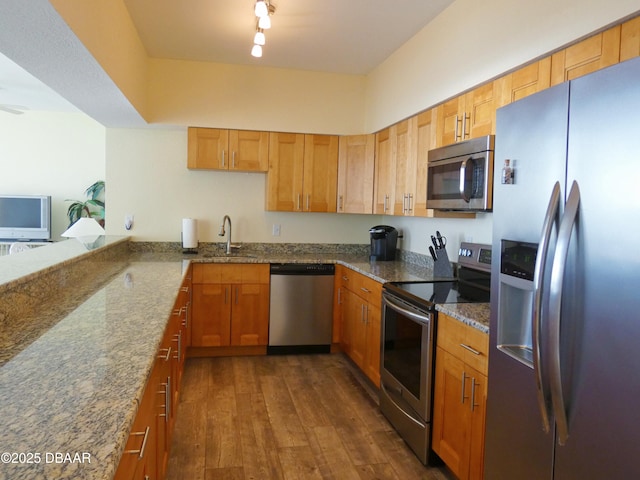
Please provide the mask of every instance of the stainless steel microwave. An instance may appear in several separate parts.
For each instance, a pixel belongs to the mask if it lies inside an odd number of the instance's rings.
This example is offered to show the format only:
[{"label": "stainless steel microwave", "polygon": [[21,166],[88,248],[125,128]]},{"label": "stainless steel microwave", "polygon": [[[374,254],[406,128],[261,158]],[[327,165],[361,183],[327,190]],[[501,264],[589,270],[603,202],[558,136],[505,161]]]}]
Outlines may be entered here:
[{"label": "stainless steel microwave", "polygon": [[492,207],[492,197],[495,135],[490,135],[476,138],[428,151],[427,190],[427,208],[439,210],[470,211],[490,211]]}]

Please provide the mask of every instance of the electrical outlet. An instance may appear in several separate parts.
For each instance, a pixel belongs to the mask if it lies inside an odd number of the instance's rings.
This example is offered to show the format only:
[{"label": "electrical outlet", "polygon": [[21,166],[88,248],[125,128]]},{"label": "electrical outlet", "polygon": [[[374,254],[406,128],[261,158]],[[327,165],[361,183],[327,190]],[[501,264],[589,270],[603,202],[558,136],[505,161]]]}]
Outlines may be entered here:
[{"label": "electrical outlet", "polygon": [[273,224],[272,229],[272,236],[280,236],[281,228],[280,224]]}]

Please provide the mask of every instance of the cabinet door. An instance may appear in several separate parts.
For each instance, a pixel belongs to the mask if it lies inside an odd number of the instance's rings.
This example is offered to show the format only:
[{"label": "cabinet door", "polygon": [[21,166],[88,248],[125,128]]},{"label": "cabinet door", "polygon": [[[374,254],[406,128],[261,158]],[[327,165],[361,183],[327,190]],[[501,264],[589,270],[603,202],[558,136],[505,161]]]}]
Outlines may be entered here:
[{"label": "cabinet door", "polygon": [[620,59],[621,62],[640,56],[640,15],[626,22],[621,25],[621,36]]},{"label": "cabinet door", "polygon": [[233,289],[233,301],[231,319],[231,345],[235,346],[260,345],[268,345],[269,297],[269,284],[237,284],[230,287]]},{"label": "cabinet door", "polygon": [[380,386],[381,330],[381,309],[373,305],[368,303],[366,314],[366,346],[364,366],[364,371],[367,376],[376,386]]},{"label": "cabinet door", "polygon": [[621,27],[618,25],[614,27],[568,47],[552,55],[551,72],[551,85],[556,85],[604,68],[619,62],[620,52]]},{"label": "cabinet door", "polygon": [[471,368],[467,368],[468,373],[471,377],[470,409],[472,410],[470,422],[470,440],[468,470],[468,478],[474,480],[481,480],[484,476],[484,448],[486,408],[487,388],[487,377]]},{"label": "cabinet door", "polygon": [[393,162],[393,137],[390,127],[376,134],[374,192],[374,214],[392,214],[395,180],[395,165]]},{"label": "cabinet door", "polygon": [[412,119],[415,124],[413,128],[414,136],[413,146],[415,159],[415,192],[413,202],[413,216],[431,216],[426,208],[427,188],[428,151],[436,147],[436,110],[432,109],[421,113]]},{"label": "cabinet door", "polygon": [[228,130],[207,128],[198,128],[190,127],[188,130],[188,151],[187,166],[191,169],[209,169],[224,170],[228,169],[228,141],[229,135]]},{"label": "cabinet door", "polygon": [[392,134],[395,137],[393,143],[395,147],[392,153],[396,172],[395,177],[393,215],[402,215],[407,216],[412,215],[413,211],[412,203],[415,199],[416,159],[413,154],[411,146],[413,134],[412,128],[413,124],[410,120],[405,120],[397,124],[392,127]]},{"label": "cabinet door", "polygon": [[468,427],[470,411],[469,405],[468,386],[469,380],[464,369],[464,362],[437,346],[436,361],[436,371],[434,397],[433,440],[432,438],[433,449],[447,465],[458,478],[464,478],[461,474],[466,470],[467,458],[466,460],[467,445],[469,441],[468,432]]},{"label": "cabinet door", "polygon": [[337,212],[342,213],[354,213],[371,214],[373,210],[373,201],[375,137],[372,133],[368,135],[340,136],[339,141],[338,182],[338,189]]},{"label": "cabinet door", "polygon": [[268,170],[269,136],[269,132],[234,130],[229,131],[229,145],[230,157],[228,166],[230,170],[242,171],[265,172]]},{"label": "cabinet door", "polygon": [[437,147],[452,144],[462,139],[462,133],[465,108],[464,110],[465,96],[459,96],[441,104],[436,107],[437,113]]},{"label": "cabinet door", "polygon": [[230,346],[231,285],[225,284],[193,284],[192,332],[192,345],[197,347],[208,346]]},{"label": "cabinet door", "polygon": [[336,201],[338,162],[338,137],[331,135],[305,135],[303,181],[303,211],[318,212],[336,212]]},{"label": "cabinet door", "polygon": [[302,211],[303,166],[304,154],[304,134],[271,133],[269,151],[269,169],[267,177],[267,210],[276,211]]},{"label": "cabinet door", "polygon": [[462,127],[462,139],[465,140],[495,133],[495,126],[496,102],[497,98],[496,85],[494,82],[490,82],[467,93],[464,100],[465,110]]},{"label": "cabinet door", "polygon": [[496,106],[500,107],[514,102],[545,89],[549,88],[551,79],[551,57],[547,57],[519,69],[496,80],[499,92],[499,99]]}]

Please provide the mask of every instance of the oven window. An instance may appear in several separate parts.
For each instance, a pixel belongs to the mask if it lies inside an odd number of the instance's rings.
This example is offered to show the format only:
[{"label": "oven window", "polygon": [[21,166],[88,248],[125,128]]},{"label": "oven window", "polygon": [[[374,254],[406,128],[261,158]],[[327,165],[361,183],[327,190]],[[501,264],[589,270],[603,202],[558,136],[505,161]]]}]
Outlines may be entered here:
[{"label": "oven window", "polygon": [[416,398],[420,399],[420,383],[425,372],[421,373],[421,363],[422,335],[423,325],[419,324],[387,306],[385,310],[383,356],[383,367],[390,373]]}]

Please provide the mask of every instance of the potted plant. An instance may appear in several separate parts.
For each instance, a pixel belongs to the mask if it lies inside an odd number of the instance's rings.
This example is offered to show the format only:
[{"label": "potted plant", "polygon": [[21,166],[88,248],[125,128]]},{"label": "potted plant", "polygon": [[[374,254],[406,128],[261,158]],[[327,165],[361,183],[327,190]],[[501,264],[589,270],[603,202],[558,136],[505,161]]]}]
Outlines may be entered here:
[{"label": "potted plant", "polygon": [[105,222],[105,204],[104,199],[105,181],[99,180],[87,188],[85,194],[88,199],[84,201],[72,200],[65,200],[73,202],[68,206],[67,215],[69,219],[69,226],[73,225],[80,217],[90,217],[95,218],[98,223],[104,228]]}]

